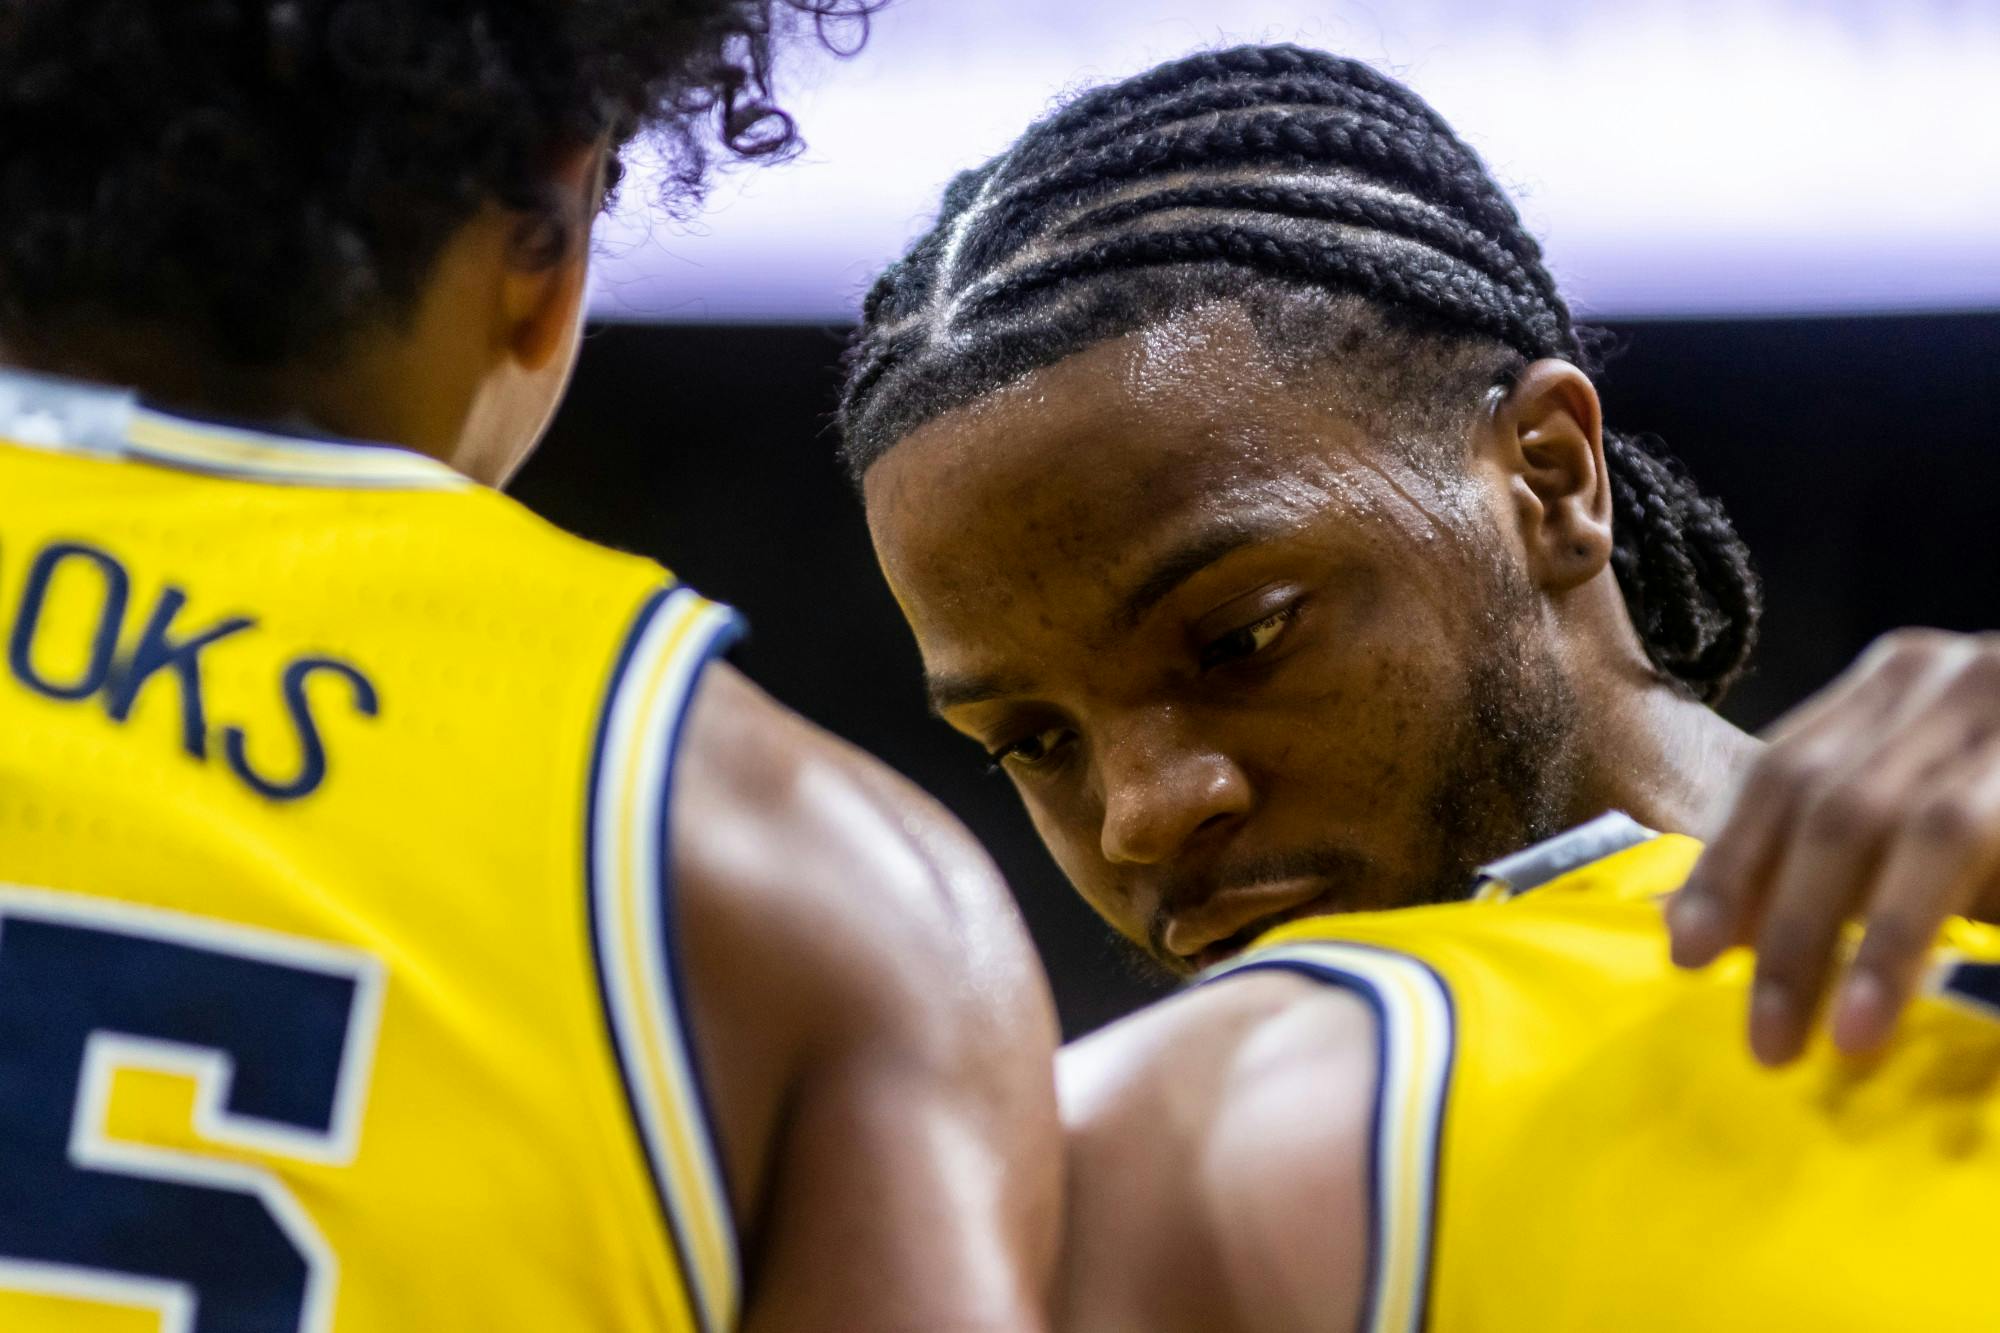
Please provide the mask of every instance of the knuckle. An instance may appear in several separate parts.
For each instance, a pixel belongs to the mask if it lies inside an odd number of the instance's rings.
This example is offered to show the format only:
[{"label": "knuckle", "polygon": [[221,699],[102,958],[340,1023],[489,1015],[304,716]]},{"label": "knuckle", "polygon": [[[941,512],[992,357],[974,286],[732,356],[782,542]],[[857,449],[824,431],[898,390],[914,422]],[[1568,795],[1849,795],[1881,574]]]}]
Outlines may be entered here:
[{"label": "knuckle", "polygon": [[[1730,915],[1739,911],[1753,891],[1748,876],[1731,872],[1724,863],[1718,861],[1705,868],[1700,865],[1675,897],[1683,903],[1682,915],[1712,913]],[[1708,854],[1712,858],[1714,850],[1712,846]]]},{"label": "knuckle", "polygon": [[1906,678],[1923,669],[1941,653],[1950,650],[1958,637],[1948,632],[1929,628],[1911,627],[1893,630],[1879,637],[1863,655],[1860,665],[1879,671],[1893,678]]},{"label": "knuckle", "polygon": [[1880,650],[1889,655],[1925,655],[1956,642],[1961,636],[1948,631],[1930,627],[1917,626],[1896,628],[1880,636],[1870,651]]},{"label": "knuckle", "polygon": [[1802,818],[1802,830],[1805,837],[1821,845],[1840,845],[1868,839],[1880,834],[1889,822],[1892,805],[1889,795],[1870,786],[1858,783],[1842,783],[1825,788],[1810,799]]},{"label": "knuckle", "polygon": [[1957,792],[1947,792],[1931,796],[1920,802],[1911,814],[1908,824],[1911,835],[1928,844],[1958,844],[1972,841],[1980,832],[1982,822],[1978,811],[1967,797]]}]

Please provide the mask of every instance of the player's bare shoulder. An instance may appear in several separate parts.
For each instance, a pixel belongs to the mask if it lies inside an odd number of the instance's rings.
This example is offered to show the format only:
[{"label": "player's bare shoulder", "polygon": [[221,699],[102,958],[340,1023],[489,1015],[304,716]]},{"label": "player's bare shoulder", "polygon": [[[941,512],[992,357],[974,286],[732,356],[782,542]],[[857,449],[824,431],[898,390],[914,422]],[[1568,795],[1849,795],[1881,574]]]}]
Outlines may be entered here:
[{"label": "player's bare shoulder", "polygon": [[[936,803],[880,764],[779,706],[729,667],[718,665],[707,671],[692,709],[677,766],[672,818],[678,915],[699,1051],[725,1133],[739,1218],[773,1216],[791,1230],[758,1239],[767,1272],[795,1249],[814,1274],[814,1294],[780,1298],[760,1326],[835,1328],[867,1312],[872,1327],[1037,1328],[1057,1231],[1059,1149],[1050,1069],[1057,1029],[1045,980],[1005,885],[977,843]],[[844,1283],[856,1293],[848,1305],[824,1292],[824,1283]],[[999,1246],[1022,1256],[1013,1269],[990,1263]],[[775,1209],[775,1201],[804,1194],[813,1206]]]},{"label": "player's bare shoulder", "polygon": [[1281,972],[1250,972],[1173,997],[1064,1050],[1058,1083],[1067,1145],[1070,1229],[1059,1286],[1059,1327],[1079,1333],[1343,1332],[1354,1327],[1365,1295],[1368,1156],[1376,1074],[1374,1021],[1360,1001],[1345,993]]},{"label": "player's bare shoulder", "polygon": [[[997,871],[970,835],[934,800],[869,756],[790,712],[726,665],[709,670],[692,711],[680,761],[682,781],[673,813],[682,878],[730,887],[733,907],[747,907],[746,898],[783,911],[781,919],[759,919],[759,928],[815,937],[830,934],[845,947],[864,948],[876,962],[907,952],[911,967],[934,967],[938,943],[948,938],[968,950],[952,956],[950,972],[964,984],[1001,982],[1022,985],[1037,977],[1032,950]],[[846,883],[854,896],[833,896],[821,890],[828,881]]]}]

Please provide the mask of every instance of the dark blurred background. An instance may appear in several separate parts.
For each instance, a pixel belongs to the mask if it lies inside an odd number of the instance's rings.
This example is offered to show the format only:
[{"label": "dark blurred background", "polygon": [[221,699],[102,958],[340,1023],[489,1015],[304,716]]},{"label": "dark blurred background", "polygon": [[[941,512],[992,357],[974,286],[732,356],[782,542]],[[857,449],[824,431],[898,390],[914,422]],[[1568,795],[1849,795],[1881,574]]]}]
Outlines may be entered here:
[{"label": "dark blurred background", "polygon": [[[1067,1030],[1074,1035],[1115,1017],[1149,994],[1048,861],[1004,778],[987,774],[982,753],[925,714],[914,647],[873,564],[858,504],[836,462],[830,424],[842,331],[826,327],[713,325],[607,325],[589,339],[573,391],[544,448],[513,489],[529,505],[583,536],[659,558],[705,592],[745,610],[754,628],[738,662],[778,698],[885,759],[943,800],[983,839],[1013,884],[1051,972]],[[2000,586],[2000,378],[2000,314],[1615,323],[1622,350],[1599,380],[1611,423],[1662,434],[1731,510],[1766,576],[1769,610],[1757,666],[1722,711],[1757,728],[1831,678],[1877,634],[1902,623],[1970,629],[1993,625]]]}]

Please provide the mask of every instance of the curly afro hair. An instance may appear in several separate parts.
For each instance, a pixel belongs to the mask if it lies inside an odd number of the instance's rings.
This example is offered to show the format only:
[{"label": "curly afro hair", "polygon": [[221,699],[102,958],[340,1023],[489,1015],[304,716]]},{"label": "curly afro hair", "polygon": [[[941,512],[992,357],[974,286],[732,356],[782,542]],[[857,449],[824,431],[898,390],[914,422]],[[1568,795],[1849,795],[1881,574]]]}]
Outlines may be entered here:
[{"label": "curly afro hair", "polygon": [[367,324],[408,314],[447,240],[489,200],[532,213],[551,208],[545,170],[556,153],[602,140],[620,148],[643,134],[664,141],[671,163],[670,202],[695,200],[716,146],[743,159],[781,156],[796,146],[793,121],[771,98],[771,47],[792,28],[809,27],[832,46],[836,27],[864,28],[878,0],[5,0],[0,18],[0,343],[25,351],[72,328],[155,327],[243,368],[283,365]]}]

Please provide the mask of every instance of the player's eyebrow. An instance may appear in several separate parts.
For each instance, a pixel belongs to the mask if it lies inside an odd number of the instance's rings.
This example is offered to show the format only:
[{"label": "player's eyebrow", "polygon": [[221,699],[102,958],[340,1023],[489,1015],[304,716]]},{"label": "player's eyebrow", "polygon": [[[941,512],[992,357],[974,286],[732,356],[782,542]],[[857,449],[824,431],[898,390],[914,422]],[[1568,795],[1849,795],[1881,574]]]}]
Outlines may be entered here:
[{"label": "player's eyebrow", "polygon": [[926,689],[930,710],[940,716],[949,709],[1022,692],[1028,688],[1025,682],[1005,676],[944,674],[927,677]]},{"label": "player's eyebrow", "polygon": [[1234,515],[1164,552],[1120,602],[1113,619],[1122,630],[1134,628],[1152,609],[1193,576],[1240,549],[1293,527],[1291,522],[1249,519]]},{"label": "player's eyebrow", "polygon": [[[1111,618],[1121,630],[1131,630],[1151,610],[1194,575],[1243,548],[1292,529],[1295,521],[1270,517],[1247,518],[1239,515],[1228,517],[1188,537],[1162,554],[1119,602]],[[1008,676],[942,673],[927,677],[926,689],[931,712],[940,715],[953,708],[1027,692],[1033,687],[1024,680]]]}]

